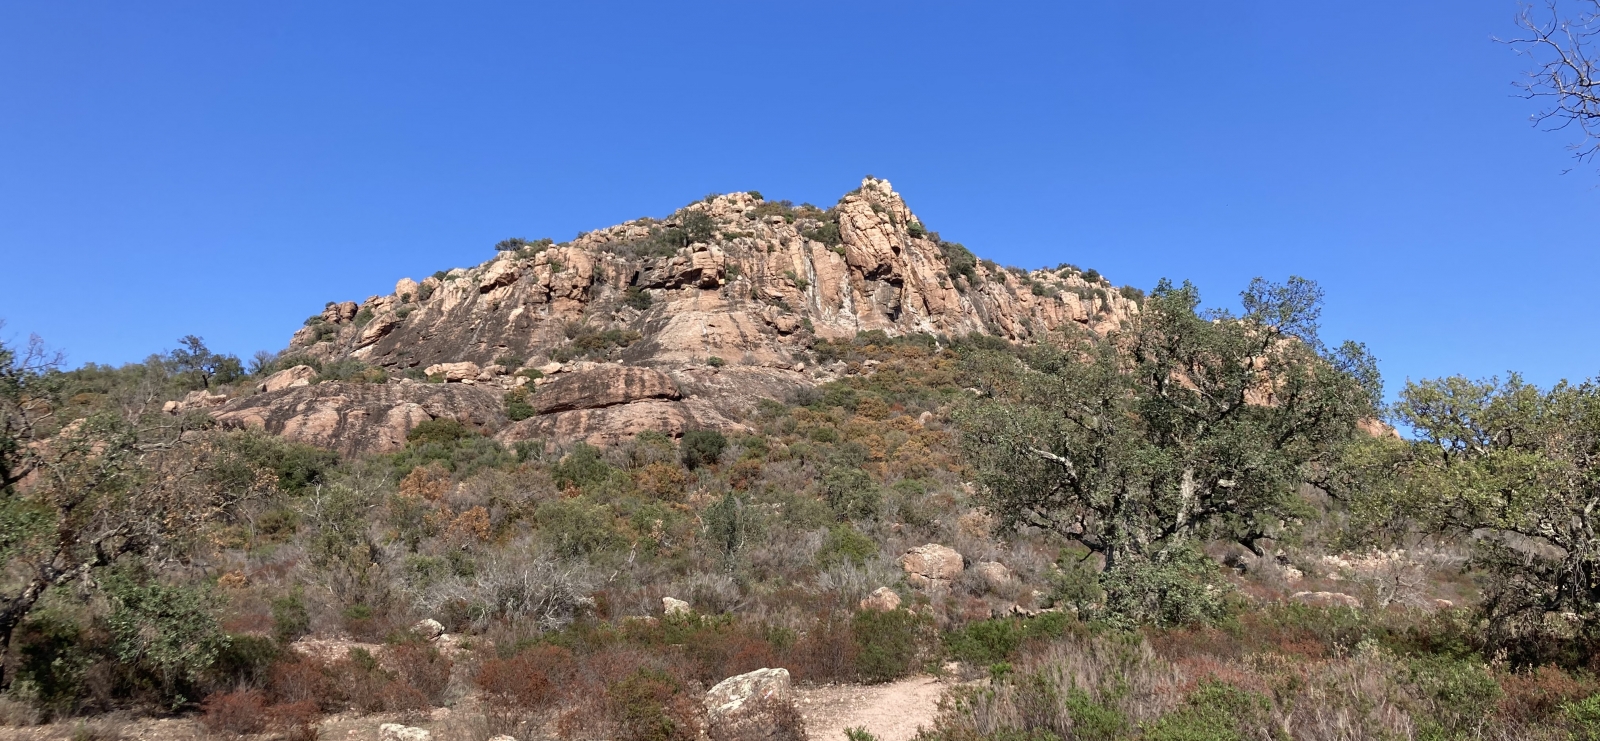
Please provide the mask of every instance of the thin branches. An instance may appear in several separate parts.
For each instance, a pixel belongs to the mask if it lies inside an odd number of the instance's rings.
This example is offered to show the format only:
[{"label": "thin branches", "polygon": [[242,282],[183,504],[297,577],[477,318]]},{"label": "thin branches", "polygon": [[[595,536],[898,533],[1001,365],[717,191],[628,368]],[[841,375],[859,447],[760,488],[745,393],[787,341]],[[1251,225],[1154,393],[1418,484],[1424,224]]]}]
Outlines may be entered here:
[{"label": "thin branches", "polygon": [[1600,149],[1600,92],[1597,88],[1596,62],[1587,46],[1600,31],[1600,0],[1581,0],[1589,9],[1567,17],[1561,15],[1556,0],[1550,0],[1539,13],[1532,6],[1525,6],[1518,15],[1517,23],[1528,35],[1507,41],[1517,52],[1534,60],[1536,65],[1528,74],[1528,80],[1517,84],[1525,98],[1548,102],[1549,106],[1530,116],[1536,125],[1548,125],[1548,130],[1560,130],[1575,125],[1583,134],[1582,141],[1571,145],[1579,161],[1590,160]]}]

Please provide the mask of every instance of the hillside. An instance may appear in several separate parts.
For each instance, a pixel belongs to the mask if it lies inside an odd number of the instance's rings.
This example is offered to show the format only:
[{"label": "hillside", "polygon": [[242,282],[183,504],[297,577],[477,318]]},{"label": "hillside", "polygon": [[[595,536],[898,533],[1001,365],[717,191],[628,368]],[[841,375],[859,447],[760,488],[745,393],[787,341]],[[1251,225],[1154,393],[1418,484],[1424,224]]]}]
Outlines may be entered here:
[{"label": "hillside", "polygon": [[[642,219],[586,233],[567,243],[508,241],[493,259],[474,267],[444,271],[419,281],[402,277],[391,294],[354,302],[333,302],[295,333],[279,364],[356,365],[348,380],[286,389],[269,380],[257,396],[229,401],[216,414],[226,424],[247,425],[346,452],[394,450],[416,423],[444,416],[484,428],[506,443],[555,435],[612,443],[648,429],[677,435],[690,428],[745,429],[740,420],[760,398],[773,398],[862,370],[841,362],[819,365],[811,349],[815,341],[854,338],[861,332],[952,337],[979,334],[1026,342],[1070,323],[1101,332],[1137,314],[1140,294],[1069,266],[1029,272],[999,267],[930,232],[885,180],[869,178],[827,211],[739,193],[709,197],[662,219]],[[506,414],[506,399],[529,409]],[[446,388],[423,388],[431,380]]]}]

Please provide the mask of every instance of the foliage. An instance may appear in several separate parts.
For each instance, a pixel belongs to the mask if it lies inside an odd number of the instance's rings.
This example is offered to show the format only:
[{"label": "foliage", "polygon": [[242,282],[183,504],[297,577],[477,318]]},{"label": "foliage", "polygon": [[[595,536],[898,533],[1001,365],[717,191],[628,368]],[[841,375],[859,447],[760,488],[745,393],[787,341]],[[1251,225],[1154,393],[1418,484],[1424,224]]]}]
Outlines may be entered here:
[{"label": "foliage", "polygon": [[1600,470],[1600,384],[1592,380],[1574,384],[1563,382],[1543,391],[1513,374],[1506,380],[1471,381],[1457,377],[1408,383],[1395,409],[1398,419],[1413,430],[1414,441],[1379,440],[1358,451],[1361,474],[1350,489],[1358,526],[1389,532],[1415,530],[1475,539],[1475,564],[1489,576],[1483,607],[1499,643],[1553,639],[1545,615],[1570,613],[1574,625],[1591,626],[1600,618],[1600,536],[1596,536],[1594,493]]},{"label": "foliage", "polygon": [[978,263],[977,258],[963,245],[958,243],[939,241],[939,248],[949,274],[953,276],[958,275],[965,277],[969,285],[977,283],[976,267]]},{"label": "foliage", "polygon": [[906,676],[916,668],[918,634],[925,624],[922,617],[903,609],[890,611],[862,610],[857,612],[852,621],[852,628],[857,646],[857,667],[863,679],[870,682],[887,682]]},{"label": "foliage", "polygon": [[727,444],[727,438],[720,432],[713,430],[689,430],[684,433],[680,445],[680,458],[685,467],[691,470],[717,464]]},{"label": "foliage", "polygon": [[530,418],[538,414],[528,399],[531,395],[529,385],[514,388],[504,394],[504,403],[508,419],[514,422]]},{"label": "foliage", "polygon": [[1296,278],[1281,287],[1257,280],[1242,296],[1246,314],[1198,313],[1198,291],[1163,282],[1130,326],[1105,335],[1068,334],[1057,344],[1034,347],[1017,357],[979,352],[968,367],[984,394],[956,415],[984,488],[985,502],[1006,524],[1048,528],[1104,557],[1107,607],[1136,622],[1194,614],[1164,605],[1185,575],[1194,575],[1181,555],[1197,537],[1224,537],[1257,549],[1259,539],[1283,535],[1281,524],[1296,522],[1305,511],[1296,489],[1322,466],[1333,463],[1361,419],[1373,416],[1377,392],[1374,365],[1362,347],[1352,344],[1329,352],[1315,336],[1321,293],[1312,282]]},{"label": "foliage", "polygon": [[113,650],[119,660],[129,665],[148,667],[158,684],[157,688],[174,707],[189,701],[182,693],[208,669],[228,642],[215,616],[215,597],[194,587],[149,582],[124,572],[111,575],[104,581],[113,606],[107,621],[113,640]]},{"label": "foliage", "polygon": [[649,292],[637,286],[630,286],[624,291],[623,304],[640,311],[648,311],[651,307],[653,303],[653,297]]},{"label": "foliage", "polygon": [[188,335],[179,340],[180,348],[171,352],[171,360],[178,375],[193,380],[195,388],[211,389],[215,385],[227,385],[245,377],[244,367],[236,356],[219,354],[208,349],[200,337]]}]

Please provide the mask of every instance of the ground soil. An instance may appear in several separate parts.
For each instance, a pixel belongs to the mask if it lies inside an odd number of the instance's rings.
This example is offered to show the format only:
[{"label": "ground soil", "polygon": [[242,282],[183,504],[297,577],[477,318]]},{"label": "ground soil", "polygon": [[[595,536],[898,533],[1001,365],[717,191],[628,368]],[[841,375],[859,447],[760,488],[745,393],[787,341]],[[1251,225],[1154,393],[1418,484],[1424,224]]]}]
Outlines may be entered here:
[{"label": "ground soil", "polygon": [[813,741],[843,741],[845,728],[864,728],[881,741],[910,741],[921,726],[931,726],[939,698],[948,685],[935,677],[922,675],[887,684],[875,685],[832,685],[797,689],[798,704],[807,724],[807,735]]}]

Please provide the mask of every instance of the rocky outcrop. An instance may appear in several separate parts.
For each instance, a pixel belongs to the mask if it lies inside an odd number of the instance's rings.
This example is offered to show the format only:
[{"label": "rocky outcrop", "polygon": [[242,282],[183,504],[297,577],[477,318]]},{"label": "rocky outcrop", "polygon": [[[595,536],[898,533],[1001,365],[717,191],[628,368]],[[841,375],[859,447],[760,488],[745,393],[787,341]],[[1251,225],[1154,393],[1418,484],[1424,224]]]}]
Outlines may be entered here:
[{"label": "rocky outcrop", "polygon": [[493,433],[507,423],[499,393],[472,386],[407,382],[382,384],[331,382],[283,389],[234,400],[213,415],[226,427],[255,427],[293,440],[350,454],[387,452],[403,448],[407,433],[418,424],[431,419],[450,418]]},{"label": "rocky outcrop", "polygon": [[257,387],[258,392],[264,393],[308,385],[317,377],[318,373],[312,366],[302,365],[297,365],[292,367],[272,374],[262,381]]},{"label": "rocky outcrop", "polygon": [[585,409],[598,409],[650,399],[676,400],[682,397],[673,379],[665,373],[648,368],[607,364],[596,366],[587,370],[564,374],[549,383],[538,386],[533,405],[540,414],[550,414]]},{"label": "rocky outcrop", "polygon": [[[419,281],[401,278],[392,294],[329,304],[293,336],[287,353],[326,363],[354,358],[382,369],[391,382],[408,377],[483,388],[487,396],[511,394],[537,412],[502,432],[502,441],[559,436],[609,443],[648,429],[677,434],[696,427],[739,429],[738,418],[758,400],[832,379],[833,370],[807,366],[811,344],[876,329],[889,335],[985,333],[1024,342],[1069,324],[1104,332],[1139,312],[1138,302],[1095,275],[1069,266],[1027,272],[982,261],[931,233],[885,180],[869,178],[829,210],[768,202],[751,193],[732,193],[692,204],[665,219],[641,219],[584,234],[565,244],[538,243],[501,253],[477,267],[453,269]],[[393,432],[413,417],[353,400],[306,410],[263,406],[304,404],[302,395],[229,401],[222,415],[300,431],[288,420],[315,415],[314,430],[297,434],[308,440],[371,438],[347,447],[372,450],[394,444],[390,432],[367,436],[326,430],[376,418]],[[298,370],[263,391],[277,395],[310,377]],[[335,412],[352,404],[368,411],[364,417]]]},{"label": "rocky outcrop", "polygon": [[776,741],[802,741],[806,738],[801,717],[796,706],[789,672],[782,668],[765,668],[724,679],[708,691],[703,701],[707,714],[707,735],[714,741],[769,739]]},{"label": "rocky outcrop", "polygon": [[911,549],[901,557],[900,562],[906,575],[906,581],[913,587],[925,589],[937,589],[948,588],[963,572],[964,560],[961,554],[953,549],[939,544],[928,544]]},{"label": "rocky outcrop", "polygon": [[860,601],[858,605],[860,609],[884,612],[892,611],[900,607],[902,601],[898,594],[888,587],[879,587],[868,596]]}]

